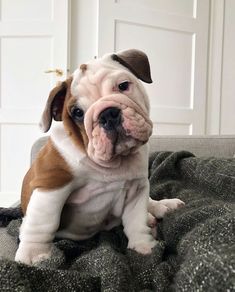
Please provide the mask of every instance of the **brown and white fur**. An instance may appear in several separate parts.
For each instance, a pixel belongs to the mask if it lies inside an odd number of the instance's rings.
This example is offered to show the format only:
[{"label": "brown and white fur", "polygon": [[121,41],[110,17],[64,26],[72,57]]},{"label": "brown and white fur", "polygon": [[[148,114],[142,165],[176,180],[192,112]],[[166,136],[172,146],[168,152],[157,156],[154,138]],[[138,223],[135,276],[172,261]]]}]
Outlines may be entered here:
[{"label": "brown and white fur", "polygon": [[41,126],[45,133],[49,130],[53,119],[62,122],[52,129],[50,137],[47,143],[39,153],[25,177],[23,181],[21,203],[22,209],[25,216],[20,230],[20,242],[15,259],[26,264],[31,264],[50,257],[53,239],[57,237],[75,240],[82,240],[90,237],[101,230],[108,230],[122,223],[128,240],[128,248],[133,249],[142,254],[150,253],[156,242],[151,232],[151,227],[155,222],[155,218],[162,218],[169,210],[173,210],[184,204],[178,199],[154,201],[149,198],[148,166],[148,140],[152,131],[152,123],[149,117],[149,101],[145,90],[140,80],[151,84],[150,68],[147,56],[143,52],[136,50],[128,50],[115,54],[108,54],[101,58],[80,66],[70,78],[60,84],[51,91],[42,117]]}]

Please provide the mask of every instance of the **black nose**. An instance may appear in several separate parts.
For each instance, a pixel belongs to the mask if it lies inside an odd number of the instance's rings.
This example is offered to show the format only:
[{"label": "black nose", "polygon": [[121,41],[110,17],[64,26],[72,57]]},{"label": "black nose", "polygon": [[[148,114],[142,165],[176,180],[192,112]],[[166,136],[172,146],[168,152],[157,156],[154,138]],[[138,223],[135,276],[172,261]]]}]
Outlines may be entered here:
[{"label": "black nose", "polygon": [[100,113],[99,118],[99,124],[106,130],[111,131],[116,129],[116,127],[120,125],[121,121],[121,113],[120,109],[113,107],[111,107],[104,110],[104,111]]}]

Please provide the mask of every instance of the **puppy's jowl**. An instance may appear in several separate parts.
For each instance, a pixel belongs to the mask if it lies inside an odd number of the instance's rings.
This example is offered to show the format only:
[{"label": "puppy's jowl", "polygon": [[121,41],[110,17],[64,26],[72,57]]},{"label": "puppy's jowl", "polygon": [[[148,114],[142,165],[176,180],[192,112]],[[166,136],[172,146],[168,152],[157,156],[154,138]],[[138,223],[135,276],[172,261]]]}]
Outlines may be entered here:
[{"label": "puppy's jowl", "polygon": [[150,67],[147,56],[143,52],[136,50],[129,50],[114,54],[108,54],[101,58],[82,65],[65,81],[61,83],[51,91],[42,117],[41,126],[45,133],[49,130],[53,119],[62,122],[52,129],[50,137],[26,175],[23,182],[21,204],[25,216],[20,231],[20,243],[15,259],[26,264],[31,264],[46,258],[50,257],[54,237],[76,240],[87,239],[101,230],[108,230],[122,223],[128,240],[128,248],[133,249],[142,254],[150,253],[156,242],[151,231],[155,218],[162,218],[166,212],[184,204],[178,199],[154,201],[149,198],[148,166],[148,141],[152,131],[152,123],[149,117],[149,100],[141,81],[151,83]]}]

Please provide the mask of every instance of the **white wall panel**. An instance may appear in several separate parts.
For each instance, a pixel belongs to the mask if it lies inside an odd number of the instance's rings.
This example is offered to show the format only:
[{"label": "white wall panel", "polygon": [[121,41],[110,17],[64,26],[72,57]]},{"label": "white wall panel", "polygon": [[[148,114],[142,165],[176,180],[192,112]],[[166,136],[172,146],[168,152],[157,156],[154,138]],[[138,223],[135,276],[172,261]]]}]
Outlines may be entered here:
[{"label": "white wall panel", "polygon": [[208,76],[208,92],[207,115],[207,134],[235,135],[235,116],[234,112],[235,106],[235,84],[234,80],[235,72],[235,40],[234,36],[235,28],[235,18],[234,20],[235,2],[232,0],[212,0],[211,5],[210,41]]},{"label": "white wall panel", "polygon": [[156,123],[158,124],[154,124],[153,133],[159,135],[173,135],[171,134],[178,135],[191,135],[192,133],[192,125],[188,124],[167,123],[166,123]]},{"label": "white wall panel", "polygon": [[42,108],[44,105],[44,99],[48,94],[52,86],[51,78],[44,72],[46,68],[52,68],[52,64],[53,42],[52,38],[42,37],[43,38],[33,37],[8,37],[10,38],[3,37],[1,43],[1,76],[0,74],[1,82],[1,108],[20,108],[25,107],[33,109],[38,108]]},{"label": "white wall panel", "polygon": [[222,75],[223,53],[224,14],[224,0],[215,0],[211,2],[210,11],[210,32],[209,49],[208,56],[209,54],[208,67],[208,76],[207,83],[208,87],[207,102],[207,126],[206,133],[212,135],[220,135],[220,123],[221,109],[220,111],[221,103],[221,93]]},{"label": "white wall panel", "polygon": [[71,2],[71,52],[71,71],[73,72],[79,65],[88,61],[94,58],[97,54],[97,46],[98,32],[97,28],[98,24],[98,0],[77,0]]},{"label": "white wall panel", "polygon": [[[150,97],[151,109],[151,118],[156,125],[159,123],[166,125],[177,125],[171,129],[174,135],[177,127],[177,133],[201,134],[205,134],[206,126],[207,80],[207,60],[209,24],[209,0],[190,1],[170,0],[164,1],[104,0],[100,0],[98,13],[99,17],[98,25],[98,54],[101,55],[107,52],[122,50],[129,48],[133,48],[140,49],[146,52],[149,57],[152,74],[153,84],[146,87]],[[178,125],[191,125],[188,130]],[[166,128],[166,134],[169,134],[170,127]],[[161,133],[164,133],[163,127]]]},{"label": "white wall panel", "polygon": [[128,4],[138,6],[141,8],[156,10],[159,10],[167,13],[183,15],[184,16],[194,17],[196,14],[196,10],[197,0],[146,0],[117,0],[116,2],[123,4],[130,3]]},{"label": "white wall panel", "polygon": [[231,134],[235,134],[235,16],[235,0],[225,0],[225,15],[224,28],[223,59],[222,78],[221,97],[221,111],[220,130],[220,134],[224,134],[227,135]]},{"label": "white wall panel", "polygon": [[53,18],[53,10],[54,0],[17,0],[19,1],[13,0],[1,0],[1,19],[4,21],[25,21],[52,20]]},{"label": "white wall panel", "polygon": [[193,103],[193,95],[191,91],[194,83],[194,74],[192,74],[192,67],[194,67],[194,41],[193,34],[162,29],[160,28],[128,23],[117,21],[115,28],[115,52],[125,48],[139,48],[147,53],[151,66],[152,76],[154,76],[154,82],[152,86],[149,86],[148,91],[151,98],[151,106],[157,106],[191,108]]},{"label": "white wall panel", "polygon": [[[68,66],[68,59],[69,55],[68,51],[69,25],[68,19],[69,15],[69,0],[0,0],[0,53],[0,206],[6,206],[12,204],[19,199],[22,179],[29,165],[30,151],[33,142],[42,135],[38,127],[39,120],[49,93],[52,88],[58,80],[66,78]],[[53,70],[60,69],[63,71],[63,76],[51,75],[44,72],[49,69]]]},{"label": "white wall panel", "polygon": [[14,193],[19,200],[21,186],[23,178],[30,165],[30,153],[31,147],[37,138],[41,136],[41,133],[37,125],[2,125],[1,128],[1,192],[9,192]]}]

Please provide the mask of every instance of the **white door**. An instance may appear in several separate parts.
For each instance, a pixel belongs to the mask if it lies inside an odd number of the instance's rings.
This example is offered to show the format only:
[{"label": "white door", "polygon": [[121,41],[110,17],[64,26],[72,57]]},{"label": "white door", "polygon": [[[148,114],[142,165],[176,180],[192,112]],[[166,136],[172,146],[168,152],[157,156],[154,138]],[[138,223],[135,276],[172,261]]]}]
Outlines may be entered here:
[{"label": "white door", "polygon": [[220,109],[221,117],[219,123],[219,133],[225,135],[235,135],[235,112],[234,114],[235,106],[235,53],[235,20],[234,16],[235,8],[235,0],[226,0],[224,5],[224,25],[223,48],[221,78],[221,94]]},{"label": "white door", "polygon": [[[16,201],[20,199],[20,190],[23,177],[29,166],[30,160],[30,148],[35,140],[42,135],[38,127],[40,116],[50,90],[58,78],[65,78],[67,69],[68,43],[68,17],[69,9],[67,0],[0,0],[0,6],[1,17],[0,26],[0,179],[0,206],[8,206]],[[56,74],[46,74],[44,71],[58,69],[63,71],[63,76],[56,76]]]},{"label": "white door", "polygon": [[146,85],[151,101],[151,116],[154,123],[154,134],[204,134],[206,126],[206,92],[207,70],[207,56],[209,17],[209,0],[99,0],[98,21],[98,56],[107,52],[116,51],[129,48],[136,48],[145,51],[149,57],[152,71],[152,77],[155,82],[151,85]]}]

